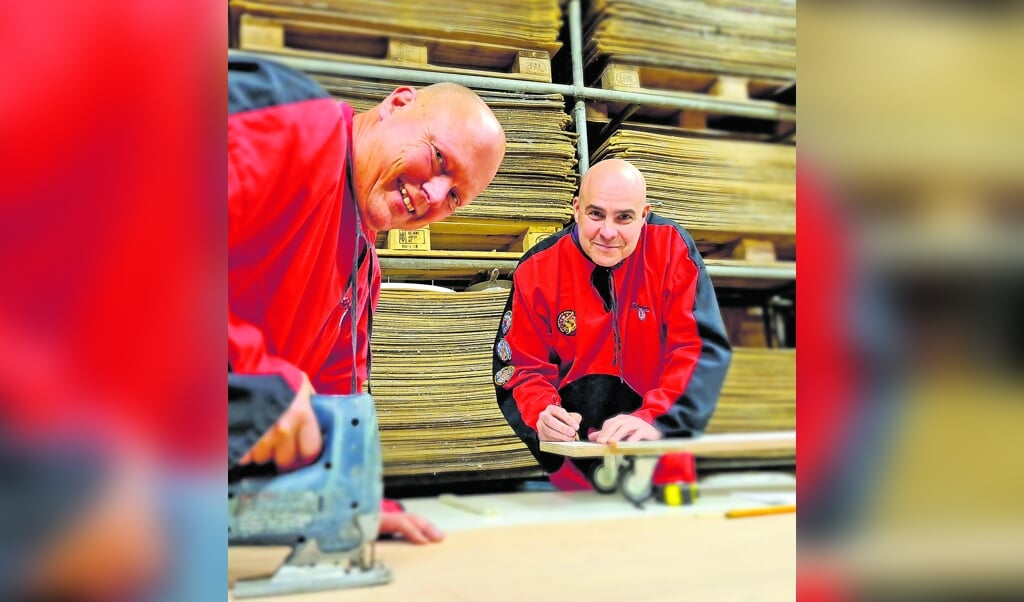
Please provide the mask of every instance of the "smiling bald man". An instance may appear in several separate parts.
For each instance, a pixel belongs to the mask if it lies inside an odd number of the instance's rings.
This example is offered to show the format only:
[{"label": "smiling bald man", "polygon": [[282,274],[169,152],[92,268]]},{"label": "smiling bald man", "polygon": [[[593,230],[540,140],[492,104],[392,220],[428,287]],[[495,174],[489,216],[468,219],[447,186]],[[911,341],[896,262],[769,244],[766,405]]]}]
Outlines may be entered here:
[{"label": "smiling bald man", "polygon": [[591,440],[602,443],[700,435],[714,411],[731,358],[731,350],[711,282],[693,239],[681,226],[650,211],[643,175],[626,160],[612,159],[595,164],[581,179],[579,195],[572,200],[575,224],[542,241],[522,257],[514,273],[512,290],[495,340],[493,374],[499,406],[515,432],[524,441],[557,486],[569,490],[590,488],[587,477],[596,464],[594,460],[572,459],[540,452],[539,441]]},{"label": "smiling bald man", "polygon": [[[316,459],[323,442],[310,402],[311,393],[342,394],[360,392],[369,378],[369,339],[371,316],[379,296],[381,273],[374,243],[378,231],[419,228],[440,220],[474,200],[494,178],[505,152],[505,134],[490,108],[471,90],[448,82],[419,89],[401,85],[370,111],[357,114],[347,103],[336,101],[306,75],[264,58],[228,58],[228,273],[229,465],[273,462],[282,470],[294,469]],[[416,544],[439,540],[442,536],[429,522],[386,504],[381,523],[382,533],[399,533]]]}]

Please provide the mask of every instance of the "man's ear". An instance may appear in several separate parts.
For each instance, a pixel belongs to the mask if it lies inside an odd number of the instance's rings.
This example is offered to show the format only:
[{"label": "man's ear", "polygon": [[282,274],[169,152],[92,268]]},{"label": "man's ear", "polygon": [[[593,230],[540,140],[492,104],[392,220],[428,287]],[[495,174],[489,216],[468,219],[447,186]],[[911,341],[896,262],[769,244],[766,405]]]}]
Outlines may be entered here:
[{"label": "man's ear", "polygon": [[579,196],[574,196],[572,200],[572,207],[574,212],[578,212],[579,210],[579,205],[580,201]]},{"label": "man's ear", "polygon": [[642,210],[641,219],[645,219],[647,216],[650,210],[650,204],[645,202]]},{"label": "man's ear", "polygon": [[391,94],[383,100],[379,106],[379,119],[383,120],[390,116],[398,110],[411,104],[417,96],[417,90],[409,86],[400,86],[394,90]]}]

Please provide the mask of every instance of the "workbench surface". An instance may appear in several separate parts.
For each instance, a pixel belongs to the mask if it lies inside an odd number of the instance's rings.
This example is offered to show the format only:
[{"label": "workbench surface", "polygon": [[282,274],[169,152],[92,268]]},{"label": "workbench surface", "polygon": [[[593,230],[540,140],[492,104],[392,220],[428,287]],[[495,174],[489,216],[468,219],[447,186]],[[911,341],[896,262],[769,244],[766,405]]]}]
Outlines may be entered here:
[{"label": "workbench surface", "polygon": [[[671,508],[651,502],[641,511],[617,496],[603,496],[593,493],[532,492],[458,497],[480,513],[429,498],[403,500],[408,510],[428,517],[448,533],[444,543],[417,547],[401,541],[384,541],[377,544],[377,556],[393,570],[394,578],[389,585],[260,599],[270,602],[339,602],[362,601],[391,602],[496,602],[530,600],[642,601],[681,600],[791,600],[795,598],[795,514],[726,520],[721,513],[728,507],[752,507],[760,504],[732,496],[705,496],[696,506]],[[249,574],[248,568],[259,564],[277,566],[287,549],[231,549],[228,560],[233,576]]]}]

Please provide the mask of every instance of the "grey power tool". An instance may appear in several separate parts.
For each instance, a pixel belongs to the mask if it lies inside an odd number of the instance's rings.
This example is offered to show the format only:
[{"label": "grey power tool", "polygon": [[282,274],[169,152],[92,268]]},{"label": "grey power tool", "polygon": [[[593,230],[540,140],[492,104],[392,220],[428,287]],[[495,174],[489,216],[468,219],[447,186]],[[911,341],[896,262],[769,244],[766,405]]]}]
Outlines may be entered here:
[{"label": "grey power tool", "polygon": [[274,575],[265,578],[237,581],[232,592],[235,599],[368,586],[391,581],[391,570],[374,559],[374,545],[379,529],[383,490],[380,442],[374,405],[368,394],[338,396],[313,395],[312,404],[323,433],[323,450],[316,462],[296,471],[280,474],[267,471],[267,467],[229,480],[229,546],[292,546],[293,551]]}]

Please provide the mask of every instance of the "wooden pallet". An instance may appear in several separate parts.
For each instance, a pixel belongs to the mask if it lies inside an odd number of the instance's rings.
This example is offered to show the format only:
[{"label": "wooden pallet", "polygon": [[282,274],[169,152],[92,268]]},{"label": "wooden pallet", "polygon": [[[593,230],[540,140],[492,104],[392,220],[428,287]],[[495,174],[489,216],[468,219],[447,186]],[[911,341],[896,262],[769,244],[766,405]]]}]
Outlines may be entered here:
[{"label": "wooden pallet", "polygon": [[397,67],[409,67],[421,70],[471,75],[478,75],[546,82],[552,82],[550,53],[544,50],[524,49],[490,43],[382,32],[349,25],[308,19],[261,16],[246,13],[240,15],[237,39],[240,49],[314,58]]},{"label": "wooden pallet", "polygon": [[755,263],[769,264],[781,261],[796,261],[796,232],[738,232],[707,230],[689,226],[687,230],[693,238],[704,259],[732,259]]},{"label": "wooden pallet", "polygon": [[746,105],[768,109],[774,113],[774,118],[763,120],[712,113],[699,111],[608,103],[588,103],[588,116],[611,121],[622,121],[634,116],[643,117],[689,130],[731,129],[730,122],[766,121],[771,127],[771,133],[778,138],[785,138],[795,134],[796,107],[776,102],[772,98],[783,94],[796,83],[791,81],[760,79],[731,75],[691,72],[655,67],[611,62],[604,66],[594,84],[606,90],[653,93],[684,98],[714,98],[729,101],[736,106]]},{"label": "wooden pallet", "polygon": [[379,234],[376,243],[377,248],[397,252],[443,256],[446,252],[495,253],[509,254],[513,257],[517,257],[548,236],[562,229],[563,225],[558,222],[544,222],[457,218],[435,223],[421,229],[409,231],[395,230]]}]

